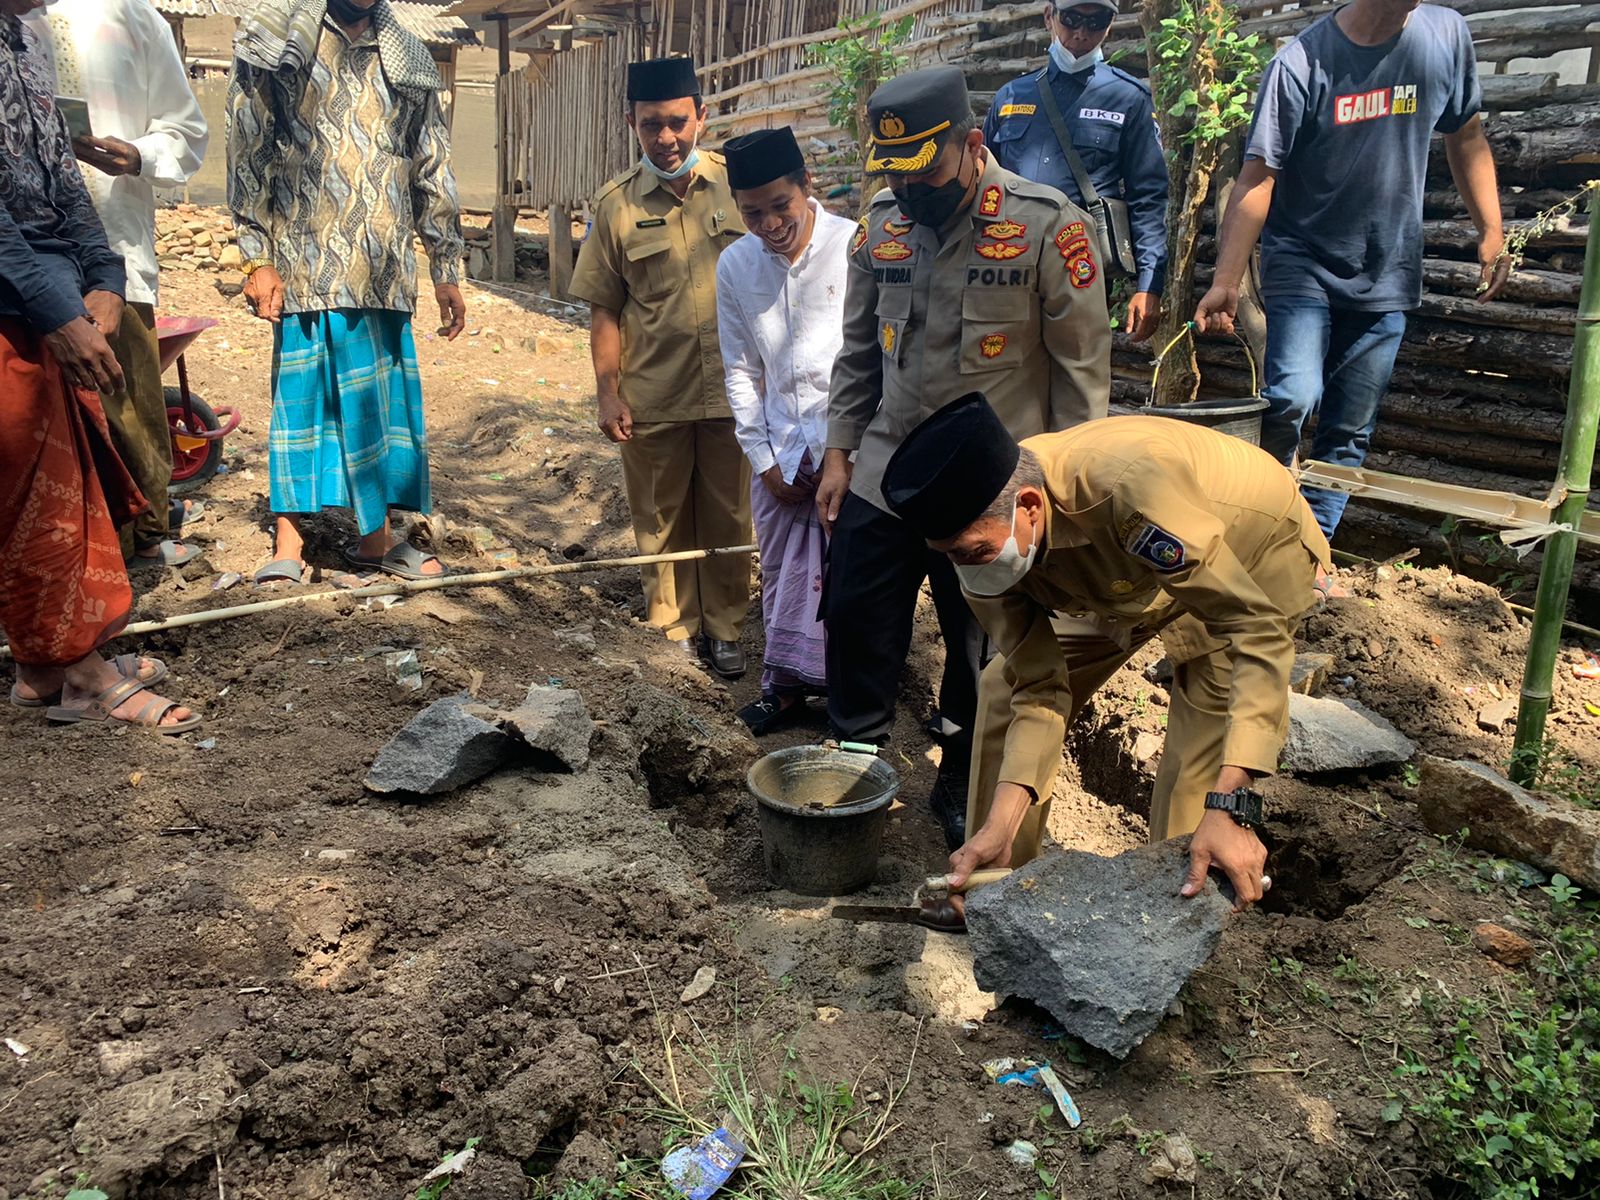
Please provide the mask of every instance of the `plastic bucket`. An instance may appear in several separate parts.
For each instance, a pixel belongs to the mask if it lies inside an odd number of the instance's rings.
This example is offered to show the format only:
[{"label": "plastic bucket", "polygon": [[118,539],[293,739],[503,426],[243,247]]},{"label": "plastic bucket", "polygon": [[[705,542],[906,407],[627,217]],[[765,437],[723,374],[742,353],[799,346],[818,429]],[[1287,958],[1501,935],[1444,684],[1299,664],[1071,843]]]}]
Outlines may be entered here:
[{"label": "plastic bucket", "polygon": [[1148,407],[1137,411],[1147,415],[1159,415],[1213,428],[1254,445],[1259,445],[1263,415],[1268,407],[1268,401],[1259,397],[1242,399],[1224,399],[1196,401],[1181,405],[1161,407]]},{"label": "plastic bucket", "polygon": [[766,876],[774,885],[804,895],[827,896],[847,894],[869,885],[875,877],[889,807],[901,784],[895,769],[875,756],[817,746],[795,746],[776,751],[758,760],[747,772],[747,787],[756,800]]}]

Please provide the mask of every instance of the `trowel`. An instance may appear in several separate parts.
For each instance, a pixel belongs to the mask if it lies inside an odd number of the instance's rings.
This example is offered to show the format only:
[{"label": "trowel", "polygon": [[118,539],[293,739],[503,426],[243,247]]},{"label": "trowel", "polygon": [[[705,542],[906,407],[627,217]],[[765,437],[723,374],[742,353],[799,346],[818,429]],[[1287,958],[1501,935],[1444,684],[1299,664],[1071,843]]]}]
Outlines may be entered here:
[{"label": "trowel", "polygon": [[950,874],[927,877],[914,893],[909,906],[883,905],[836,905],[829,916],[840,919],[858,922],[911,924],[942,932],[961,932],[965,925],[934,920],[920,902],[924,899],[965,892],[1003,879],[1011,873],[1010,868],[975,870],[959,888],[952,888]]}]

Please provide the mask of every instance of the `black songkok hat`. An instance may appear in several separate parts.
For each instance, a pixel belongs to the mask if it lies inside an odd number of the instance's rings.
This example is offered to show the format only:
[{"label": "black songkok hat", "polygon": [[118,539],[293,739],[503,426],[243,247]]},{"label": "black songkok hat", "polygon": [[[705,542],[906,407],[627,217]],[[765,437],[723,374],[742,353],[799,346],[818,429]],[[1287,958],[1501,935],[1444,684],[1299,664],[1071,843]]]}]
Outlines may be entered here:
[{"label": "black songkok hat", "polygon": [[702,91],[694,66],[693,60],[687,57],[669,57],[630,63],[627,72],[627,102],[661,101],[700,96]]},{"label": "black songkok hat", "polygon": [[913,430],[890,458],[882,482],[882,493],[890,509],[926,540],[937,541],[955,536],[977,520],[1008,485],[1021,455],[1018,445],[982,394],[973,392],[939,410]]},{"label": "black songkok hat", "polygon": [[757,188],[789,174],[806,169],[805,160],[789,126],[756,131],[730,140],[723,146],[730,188],[737,190]]},{"label": "black songkok hat", "polygon": [[952,126],[971,124],[973,116],[965,76],[960,66],[934,66],[902,75],[880,86],[869,98],[867,108],[869,143],[865,167],[868,174],[918,174],[929,169]]}]

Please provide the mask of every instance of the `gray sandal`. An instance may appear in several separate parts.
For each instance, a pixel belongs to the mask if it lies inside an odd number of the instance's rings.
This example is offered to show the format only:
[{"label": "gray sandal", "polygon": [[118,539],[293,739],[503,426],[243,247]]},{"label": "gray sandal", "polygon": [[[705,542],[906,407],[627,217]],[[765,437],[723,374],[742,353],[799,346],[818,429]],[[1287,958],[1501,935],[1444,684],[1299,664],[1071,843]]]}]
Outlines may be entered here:
[{"label": "gray sandal", "polygon": [[171,539],[165,539],[156,544],[157,554],[153,557],[136,552],[128,564],[134,569],[144,569],[182,566],[202,556],[204,552],[200,547],[188,545]]},{"label": "gray sandal", "polygon": [[[345,549],[345,558],[351,564],[360,568],[377,570],[385,574],[408,580],[421,580],[439,578],[449,574],[436,554],[426,553],[406,540],[393,545],[381,558],[370,558],[359,553],[358,544],[353,544]],[[436,574],[424,573],[423,568],[429,561],[440,562],[442,570]]]},{"label": "gray sandal", "polygon": [[114,717],[111,712],[132,697],[147,690],[146,684],[134,679],[124,678],[101,693],[82,708],[59,705],[46,709],[46,719],[55,724],[100,723],[117,723],[143,729],[164,736],[175,736],[198,728],[204,720],[197,712],[171,725],[161,725],[162,718],[169,712],[183,706],[178,702],[151,696],[132,718]]},{"label": "gray sandal", "polygon": [[270,562],[258,570],[253,577],[253,583],[259,586],[270,582],[284,581],[297,585],[304,583],[305,563],[294,559],[278,559]]}]

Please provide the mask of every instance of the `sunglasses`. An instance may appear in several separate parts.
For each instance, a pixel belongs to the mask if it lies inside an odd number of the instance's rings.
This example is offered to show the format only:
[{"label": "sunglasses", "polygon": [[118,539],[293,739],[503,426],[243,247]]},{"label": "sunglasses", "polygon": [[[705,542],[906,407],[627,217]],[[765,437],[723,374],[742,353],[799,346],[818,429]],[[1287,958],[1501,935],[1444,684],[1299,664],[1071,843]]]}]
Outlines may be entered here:
[{"label": "sunglasses", "polygon": [[1109,9],[1099,8],[1087,13],[1056,7],[1053,11],[1056,20],[1069,30],[1085,29],[1098,32],[1109,28],[1115,16]]}]

